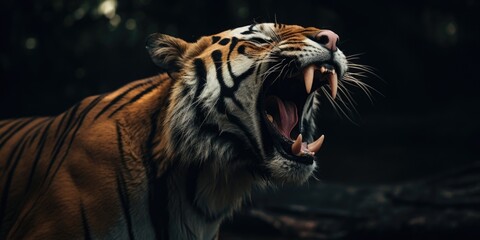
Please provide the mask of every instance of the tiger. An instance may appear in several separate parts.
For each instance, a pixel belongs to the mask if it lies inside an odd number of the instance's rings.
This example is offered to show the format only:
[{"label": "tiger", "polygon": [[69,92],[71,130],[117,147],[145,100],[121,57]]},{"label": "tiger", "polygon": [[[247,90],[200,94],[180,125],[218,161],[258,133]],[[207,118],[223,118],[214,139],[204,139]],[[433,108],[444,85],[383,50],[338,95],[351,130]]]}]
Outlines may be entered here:
[{"label": "tiger", "polygon": [[345,84],[359,83],[350,72],[349,60],[338,47],[339,36],[331,30],[274,23],[255,23],[199,38],[195,43],[161,33],[151,34],[146,41],[146,49],[159,72],[156,76],[131,82],[115,91],[86,98],[59,115],[51,117],[30,117],[0,121],[0,239],[218,239],[220,224],[243,206],[254,189],[262,189],[287,183],[304,184],[316,171],[319,152],[325,138],[318,125],[321,95],[332,101],[345,95]]}]

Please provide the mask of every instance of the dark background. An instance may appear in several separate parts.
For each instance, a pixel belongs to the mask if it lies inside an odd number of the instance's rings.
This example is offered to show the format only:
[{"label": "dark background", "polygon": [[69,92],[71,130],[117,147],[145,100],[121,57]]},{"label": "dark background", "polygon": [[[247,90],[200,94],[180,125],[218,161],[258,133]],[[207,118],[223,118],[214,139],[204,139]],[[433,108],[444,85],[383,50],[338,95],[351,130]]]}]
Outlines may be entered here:
[{"label": "dark background", "polygon": [[[373,67],[376,75],[368,74],[364,80],[381,93],[372,93],[373,103],[358,89],[351,89],[358,103],[355,107],[359,113],[348,115],[353,121],[335,114],[332,108],[325,104],[322,120],[326,141],[319,155],[318,181],[314,180],[306,187],[285,189],[274,194],[257,195],[255,202],[266,205],[271,204],[319,206],[329,210],[367,209],[367,213],[378,209],[379,216],[394,216],[392,221],[402,222],[402,208],[394,204],[384,209],[364,196],[383,196],[385,192],[395,195],[395,186],[423,179],[479,160],[480,136],[480,80],[478,76],[480,45],[480,2],[474,0],[430,1],[366,1],[350,0],[340,1],[262,0],[198,1],[110,0],[106,1],[66,0],[2,0],[0,5],[0,118],[58,114],[85,97],[113,90],[131,81],[157,74],[158,70],[151,61],[144,48],[145,37],[154,32],[166,33],[192,41],[203,35],[207,35],[256,22],[277,22],[331,29],[340,35],[340,47],[346,55],[361,54],[355,62]],[[225,226],[238,229],[230,234],[231,240],[247,229],[264,228],[247,218],[243,222],[238,217]],[[447,219],[446,224],[430,229],[442,237],[442,226],[451,226],[448,214],[433,212],[434,219],[425,222],[425,226],[434,225],[441,219]],[[418,196],[435,188],[420,184],[407,189],[407,196]],[[476,225],[470,222],[461,232],[479,234]],[[382,239],[405,238],[401,229]],[[351,199],[352,185],[360,187],[362,193]],[[463,199],[460,194],[459,201],[468,200],[477,193],[473,191]],[[423,202],[422,209],[436,209],[432,204]],[[450,232],[451,236],[459,235],[455,226]],[[413,206],[413,215],[418,210]]]},{"label": "dark background", "polygon": [[[373,67],[379,78],[369,74],[365,81],[381,93],[373,93],[373,105],[361,91],[353,89],[359,114],[352,115],[353,121],[335,115],[324,117],[326,142],[320,154],[318,177],[325,183],[372,184],[396,183],[420,178],[478,160],[480,144],[480,98],[479,89],[480,2],[474,0],[430,1],[317,1],[232,0],[226,1],[157,1],[151,0],[129,1],[122,0],[112,1],[45,0],[41,1],[16,0],[2,0],[0,16],[0,118],[58,114],[86,96],[113,90],[130,81],[154,75],[159,71],[150,60],[144,48],[144,40],[150,34],[156,32],[166,33],[192,41],[203,35],[207,35],[256,22],[277,22],[332,29],[340,35],[340,47],[346,55],[361,54],[355,62]],[[334,112],[326,106],[326,112]]]},{"label": "dark background", "polygon": [[408,180],[478,159],[480,143],[479,79],[478,75],[480,34],[479,2],[472,0],[438,1],[299,1],[247,0],[213,1],[155,1],[151,0],[129,1],[106,1],[116,5],[112,12],[104,1],[47,0],[43,1],[5,0],[1,3],[0,27],[0,118],[58,114],[84,97],[112,90],[130,81],[156,74],[158,70],[151,62],[144,48],[144,39],[150,34],[156,32],[166,33],[192,41],[201,36],[257,22],[279,22],[332,29],[341,36],[340,47],[346,55],[363,54],[354,62],[372,66],[380,78],[370,75],[365,81],[383,94],[373,93],[373,104],[359,91],[354,89],[359,114],[352,116],[354,123],[343,117],[332,117],[324,122],[326,141],[321,157],[319,176],[326,181],[365,183]]}]

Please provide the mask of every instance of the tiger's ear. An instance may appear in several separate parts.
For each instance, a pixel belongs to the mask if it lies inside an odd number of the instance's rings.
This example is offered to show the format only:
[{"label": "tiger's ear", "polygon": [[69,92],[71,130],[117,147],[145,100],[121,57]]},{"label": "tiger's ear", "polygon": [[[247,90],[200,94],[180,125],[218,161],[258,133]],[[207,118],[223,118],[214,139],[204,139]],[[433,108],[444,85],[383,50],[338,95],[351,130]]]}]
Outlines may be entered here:
[{"label": "tiger's ear", "polygon": [[146,44],[146,48],[150,55],[154,63],[161,68],[169,72],[176,72],[180,70],[183,56],[187,49],[189,44],[184,40],[167,35],[163,34],[156,33],[151,35],[147,38]]}]

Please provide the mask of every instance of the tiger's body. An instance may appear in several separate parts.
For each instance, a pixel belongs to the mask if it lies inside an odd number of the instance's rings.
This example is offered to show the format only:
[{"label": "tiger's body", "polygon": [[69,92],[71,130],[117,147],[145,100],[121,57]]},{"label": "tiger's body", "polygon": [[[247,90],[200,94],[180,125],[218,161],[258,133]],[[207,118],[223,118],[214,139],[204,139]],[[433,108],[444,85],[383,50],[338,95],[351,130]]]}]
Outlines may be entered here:
[{"label": "tiger's body", "polygon": [[[347,62],[345,56],[329,41],[321,40],[323,30],[276,24],[255,24],[199,39],[196,43],[187,43],[180,39],[164,35],[152,35],[147,42],[147,48],[154,62],[168,73],[133,82],[113,92],[87,98],[57,117],[26,118],[0,121],[0,239],[216,239],[221,221],[238,209],[253,187],[264,187],[270,184],[286,182],[304,183],[315,169],[314,155],[324,137],[319,138],[313,116],[318,109],[318,90],[302,97],[307,103],[299,120],[299,132],[303,136],[290,138],[290,133],[298,121],[295,108],[290,101],[281,100],[285,94],[278,93],[280,97],[268,97],[275,89],[275,81],[285,78],[294,83],[302,69],[305,76],[311,71],[313,81],[329,81],[333,97],[337,73],[340,80],[346,80]],[[318,70],[325,67],[334,66],[327,72]],[[283,69],[293,67],[297,69],[290,72]]]},{"label": "tiger's body", "polygon": [[[1,197],[2,236],[8,233],[8,238],[19,239],[27,238],[40,239],[47,239],[54,236],[60,239],[68,239],[72,236],[87,236],[116,239],[131,236],[140,239],[152,239],[155,235],[149,212],[149,189],[152,183],[153,165],[146,160],[154,154],[149,147],[153,144],[152,130],[159,129],[152,121],[161,120],[160,112],[164,109],[168,90],[173,82],[168,77],[159,76],[151,79],[134,82],[110,94],[89,97],[57,117],[45,118],[31,118],[0,122],[2,137],[2,147],[0,151],[2,171],[1,186]],[[134,101],[134,97],[141,98],[141,101]],[[75,219],[71,216],[82,216]],[[127,108],[120,112],[119,108]],[[16,135],[9,138],[12,133]]]}]

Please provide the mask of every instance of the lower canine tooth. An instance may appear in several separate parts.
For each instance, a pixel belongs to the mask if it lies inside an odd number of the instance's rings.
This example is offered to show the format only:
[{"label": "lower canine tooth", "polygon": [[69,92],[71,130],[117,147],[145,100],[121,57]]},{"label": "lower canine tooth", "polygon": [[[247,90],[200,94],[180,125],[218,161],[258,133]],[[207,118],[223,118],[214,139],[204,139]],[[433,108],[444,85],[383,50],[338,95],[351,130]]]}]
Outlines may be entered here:
[{"label": "lower canine tooth", "polygon": [[320,71],[322,74],[328,70],[323,66],[321,66]]},{"label": "lower canine tooth", "polygon": [[302,136],[300,133],[297,137],[297,138],[293,144],[292,143],[291,149],[293,154],[295,155],[299,155],[301,151],[302,143]]},{"label": "lower canine tooth", "polygon": [[314,153],[318,152],[318,151],[321,147],[324,141],[324,135],[320,136],[317,140],[312,143],[308,144],[308,149],[310,152],[314,152]]}]

